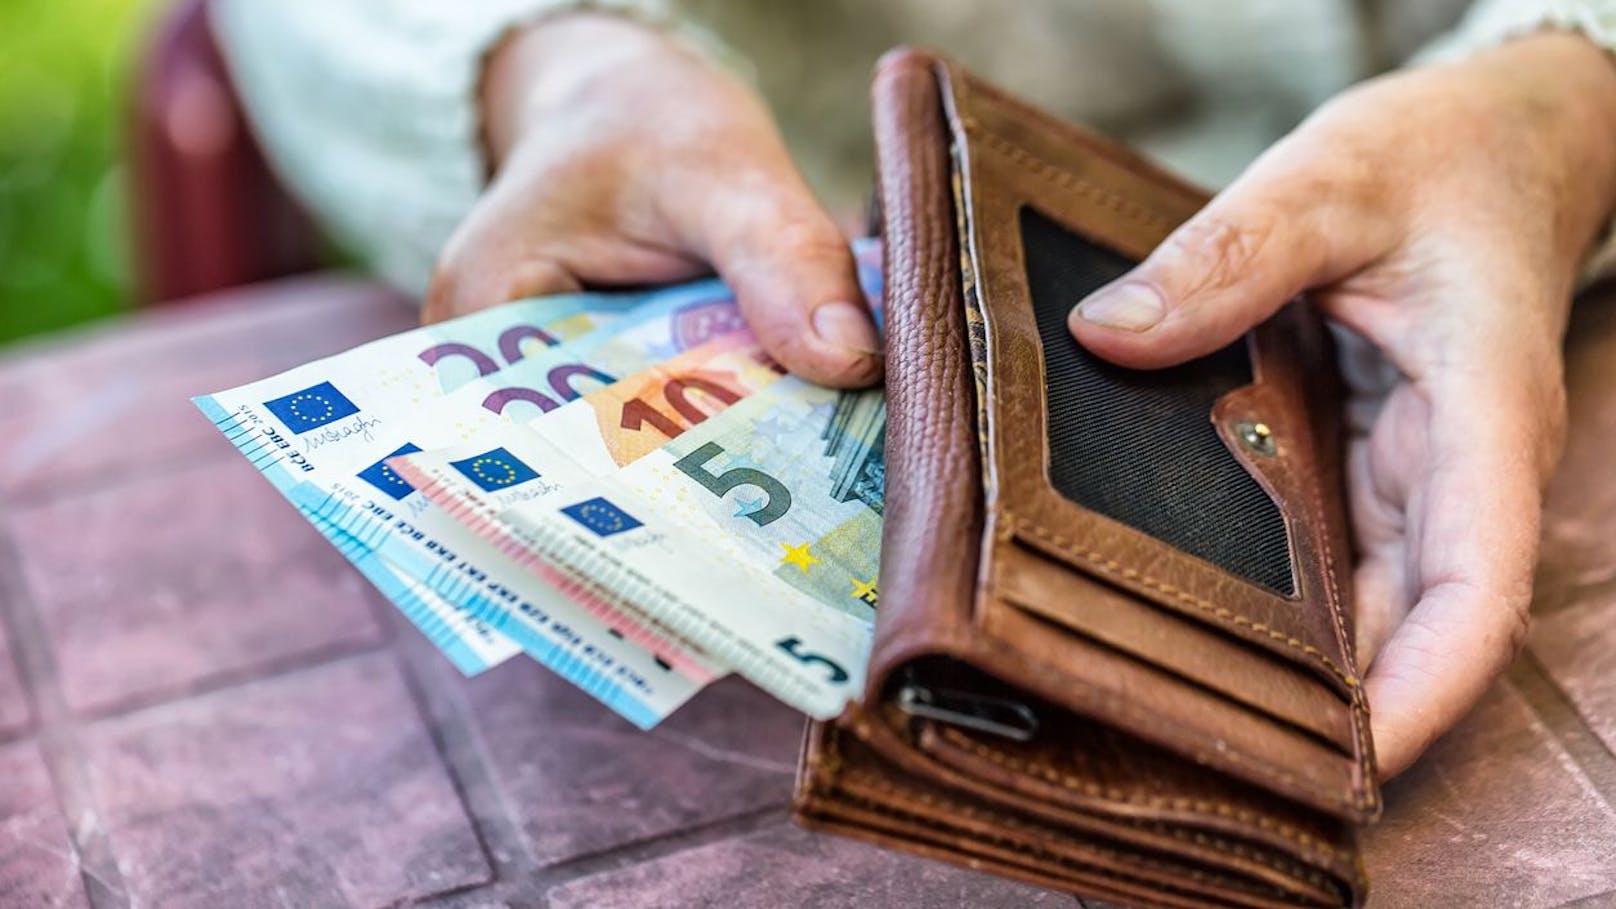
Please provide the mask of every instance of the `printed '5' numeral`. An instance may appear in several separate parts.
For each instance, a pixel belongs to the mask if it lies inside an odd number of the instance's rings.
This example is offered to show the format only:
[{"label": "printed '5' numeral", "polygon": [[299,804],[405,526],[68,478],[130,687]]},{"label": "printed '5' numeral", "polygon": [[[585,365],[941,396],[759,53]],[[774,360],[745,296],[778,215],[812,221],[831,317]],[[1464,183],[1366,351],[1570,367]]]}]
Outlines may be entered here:
[{"label": "printed '5' numeral", "polygon": [[746,467],[729,469],[717,475],[707,470],[705,465],[724,450],[718,443],[708,442],[676,461],[673,465],[719,498],[741,485],[753,485],[765,492],[766,500],[763,506],[746,515],[760,527],[765,526],[786,514],[792,503],[790,492],[782,482],[761,470]]},{"label": "printed '5' numeral", "polygon": [[845,683],[849,678],[847,671],[834,661],[822,655],[804,651],[800,639],[794,636],[777,641],[775,646],[805,665],[819,664],[824,666],[828,669],[830,674],[829,679],[831,683],[838,684]]}]

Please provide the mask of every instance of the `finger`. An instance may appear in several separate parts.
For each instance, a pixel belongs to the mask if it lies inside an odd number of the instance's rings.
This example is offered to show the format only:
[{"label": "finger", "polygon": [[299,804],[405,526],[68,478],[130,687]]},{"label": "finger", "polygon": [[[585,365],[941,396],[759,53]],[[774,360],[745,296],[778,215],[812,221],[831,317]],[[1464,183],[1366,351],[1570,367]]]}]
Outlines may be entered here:
[{"label": "finger", "polygon": [[847,240],[789,164],[760,170],[749,176],[728,175],[699,211],[696,244],[735,293],[739,307],[764,348],[783,366],[810,381],[837,387],[862,387],[878,381],[884,368],[881,343],[857,279],[856,265]]},{"label": "finger", "polygon": [[522,216],[520,200],[505,178],[491,186],[459,225],[441,253],[423,306],[423,321],[428,324],[470,314],[489,307],[525,297],[572,292],[581,288],[579,282],[554,255],[547,254],[549,230],[540,225],[531,225]]},{"label": "finger", "polygon": [[545,185],[537,188],[497,181],[467,216],[443,251],[423,306],[423,321],[429,323],[466,315],[496,305],[525,298],[576,292],[588,285],[659,283],[691,278],[705,271],[700,263],[678,253],[612,234],[593,217],[570,217],[579,205],[565,197],[567,174],[539,176]]},{"label": "finger", "polygon": [[1406,531],[1402,508],[1387,495],[1372,463],[1371,440],[1359,438],[1349,445],[1347,462],[1352,524],[1359,559],[1353,575],[1355,654],[1358,667],[1372,666],[1379,651],[1405,617],[1418,593],[1410,590],[1407,567]]},{"label": "finger", "polygon": [[423,324],[429,324],[466,315],[503,303],[523,298],[575,292],[581,289],[581,283],[560,263],[537,250],[522,256],[467,254],[440,267],[435,274],[423,306]]},{"label": "finger", "polygon": [[1346,448],[1350,513],[1359,561],[1354,573],[1354,598],[1357,666],[1370,667],[1380,650],[1417,600],[1420,592],[1411,575],[1409,531],[1406,509],[1416,483],[1424,480],[1417,467],[1427,461],[1427,429],[1431,419],[1427,398],[1406,381],[1379,403],[1380,418],[1372,423],[1370,434],[1354,437]]},{"label": "finger", "polygon": [[1087,297],[1073,309],[1068,326],[1079,341],[1097,354],[1127,367],[1153,368],[1171,365],[1220,349],[1263,320],[1303,290],[1335,281],[1379,257],[1391,245],[1388,228],[1350,165],[1336,165],[1316,141],[1291,139],[1274,148],[1205,208],[1177,229],[1133,271]]},{"label": "finger", "polygon": [[1433,390],[1426,475],[1410,502],[1408,534],[1419,600],[1376,657],[1366,681],[1376,751],[1384,778],[1402,771],[1474,705],[1514,658],[1526,635],[1538,533],[1543,458],[1532,441],[1540,438],[1542,402],[1531,400],[1530,383],[1476,382],[1473,374]]}]

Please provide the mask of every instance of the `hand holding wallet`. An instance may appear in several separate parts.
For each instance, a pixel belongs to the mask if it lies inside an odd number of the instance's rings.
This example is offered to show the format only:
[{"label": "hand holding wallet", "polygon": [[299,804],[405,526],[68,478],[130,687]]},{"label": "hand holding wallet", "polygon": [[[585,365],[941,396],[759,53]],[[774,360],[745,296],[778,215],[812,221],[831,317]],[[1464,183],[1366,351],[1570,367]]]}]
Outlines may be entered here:
[{"label": "hand holding wallet", "polygon": [[1118,146],[1007,97],[954,65],[918,51],[896,51],[883,60],[873,86],[886,280],[888,420],[881,604],[865,694],[836,723],[811,725],[798,784],[797,813],[805,823],[1083,895],[1147,906],[1360,906],[1367,891],[1354,834],[1380,810],[1366,705],[1352,647],[1349,547],[1341,478],[1338,394],[1329,338],[1315,312],[1295,303],[1233,346],[1182,366],[1147,373],[1118,368],[1086,352],[1066,330],[1067,313],[1088,294],[1124,273],[1207,200],[1205,195]]}]

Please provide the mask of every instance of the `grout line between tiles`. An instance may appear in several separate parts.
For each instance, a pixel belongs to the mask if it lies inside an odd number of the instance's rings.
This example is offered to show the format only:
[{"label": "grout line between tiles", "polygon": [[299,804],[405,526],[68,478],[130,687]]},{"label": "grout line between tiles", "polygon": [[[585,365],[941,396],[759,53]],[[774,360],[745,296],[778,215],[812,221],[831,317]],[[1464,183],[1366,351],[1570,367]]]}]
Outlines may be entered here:
[{"label": "grout line between tiles", "polygon": [[1575,705],[1546,671],[1529,645],[1508,673],[1508,678],[1520,692],[1534,713],[1590,781],[1612,811],[1616,811],[1616,756],[1588,725]]},{"label": "grout line between tiles", "polygon": [[101,826],[80,738],[80,723],[67,706],[60,684],[58,669],[43,626],[22,577],[20,555],[4,522],[0,522],[0,617],[11,640],[13,662],[21,682],[30,698],[37,730],[36,739],[67,826],[85,890],[94,909],[129,909],[130,899],[115,858],[107,831]]},{"label": "grout line between tiles", "polygon": [[[473,727],[456,673],[423,637],[406,631],[397,635],[400,643],[394,650],[404,681],[461,802],[493,876],[490,887],[505,881],[531,879],[542,871],[530,855],[517,821],[511,816],[489,760]],[[464,895],[464,890],[451,894],[434,895],[434,899]]]}]

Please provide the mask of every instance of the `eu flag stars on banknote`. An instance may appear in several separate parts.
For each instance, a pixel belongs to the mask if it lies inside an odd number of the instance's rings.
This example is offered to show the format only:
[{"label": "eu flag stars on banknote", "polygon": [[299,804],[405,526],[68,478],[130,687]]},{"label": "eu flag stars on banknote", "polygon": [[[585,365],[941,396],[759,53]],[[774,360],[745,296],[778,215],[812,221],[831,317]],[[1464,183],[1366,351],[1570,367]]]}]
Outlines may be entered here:
[{"label": "eu flag stars on banknote", "polygon": [[278,418],[289,431],[299,435],[358,413],[358,407],[327,381],[276,399],[264,402],[264,407]]},{"label": "eu flag stars on banknote", "polygon": [[[194,399],[230,442],[462,672],[472,676],[520,654],[538,661],[642,728],[653,726],[716,678],[735,671],[811,716],[834,717],[859,687],[876,609],[885,409],[880,392],[842,393],[787,377],[760,349],[723,284],[709,280],[647,292],[576,294],[527,300],[385,338],[261,381]],[[865,292],[879,302],[879,250],[872,242],[856,245]]]}]

